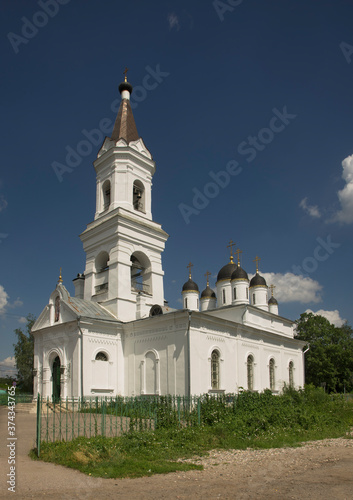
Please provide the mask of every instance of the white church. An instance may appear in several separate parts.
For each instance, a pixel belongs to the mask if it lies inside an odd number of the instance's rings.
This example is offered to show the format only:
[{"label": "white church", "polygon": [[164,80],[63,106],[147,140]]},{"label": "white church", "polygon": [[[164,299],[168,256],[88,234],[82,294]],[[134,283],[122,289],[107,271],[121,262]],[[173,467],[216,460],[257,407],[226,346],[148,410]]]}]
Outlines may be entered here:
[{"label": "white church", "polygon": [[130,103],[132,85],[126,79],[120,85],[121,102],[111,137],[105,139],[94,163],[96,174],[96,211],[94,219],[80,236],[86,256],[86,270],[74,279],[75,296],[70,296],[61,277],[46,306],[33,326],[34,346],[34,393],[51,398],[71,398],[99,396],[184,395],[235,393],[242,389],[256,391],[270,390],[277,394],[285,385],[298,388],[304,385],[303,342],[294,338],[294,322],[279,315],[277,302],[259,271],[256,259],[256,274],[250,281],[246,272],[241,266],[237,249],[237,264],[233,260],[233,246],[230,242],[230,261],[217,273],[216,292],[209,286],[208,273],[206,287],[200,294],[198,285],[192,280],[190,263],[188,280],[182,287],[183,309],[169,308],[164,298],[162,255],[168,235],[159,224],[153,221],[151,210],[151,190],[155,164],[136,127]]}]

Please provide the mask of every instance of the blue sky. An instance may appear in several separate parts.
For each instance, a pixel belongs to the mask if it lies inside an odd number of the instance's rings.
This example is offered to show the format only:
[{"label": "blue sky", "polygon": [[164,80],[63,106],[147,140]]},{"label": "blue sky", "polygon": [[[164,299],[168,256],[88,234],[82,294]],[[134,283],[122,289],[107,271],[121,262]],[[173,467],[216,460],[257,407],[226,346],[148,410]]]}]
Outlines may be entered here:
[{"label": "blue sky", "polygon": [[[296,320],[304,310],[323,311],[331,320],[353,322],[352,302],[353,146],[352,137],[353,79],[353,2],[349,0],[280,2],[259,0],[119,2],[115,1],[59,0],[27,1],[14,0],[1,2],[2,110],[2,167],[0,175],[0,252],[1,256],[0,293],[0,366],[4,369],[13,353],[14,329],[22,326],[28,312],[38,316],[47,303],[62,266],[64,283],[73,294],[72,278],[84,270],[85,256],[78,236],[95,215],[95,175],[93,165],[103,127],[111,130],[119,99],[118,86],[128,65],[128,78],[135,88],[132,99],[137,129],[156,161],[157,170],[153,180],[153,217],[170,235],[163,257],[165,296],[172,307],[180,307],[180,290],[187,277],[186,264],[193,262],[193,278],[203,290],[206,270],[212,273],[211,286],[220,268],[229,261],[227,245],[231,238],[242,251],[242,265],[250,275],[255,270],[254,256],[261,256],[260,271],[274,285],[281,315]],[[65,158],[75,150],[75,158]]]}]

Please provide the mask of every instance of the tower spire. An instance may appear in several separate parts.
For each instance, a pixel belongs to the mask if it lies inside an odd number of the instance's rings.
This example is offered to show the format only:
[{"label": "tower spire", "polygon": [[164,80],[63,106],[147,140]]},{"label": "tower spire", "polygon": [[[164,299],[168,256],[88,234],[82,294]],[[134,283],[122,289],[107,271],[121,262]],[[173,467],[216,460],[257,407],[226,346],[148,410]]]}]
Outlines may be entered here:
[{"label": "tower spire", "polygon": [[111,137],[111,140],[116,141],[122,138],[129,144],[132,141],[138,140],[140,136],[139,137],[130,103],[130,98],[133,88],[131,84],[127,80],[127,74],[128,68],[126,67],[123,73],[124,75],[124,81],[119,84],[119,91],[121,95],[121,101]]}]

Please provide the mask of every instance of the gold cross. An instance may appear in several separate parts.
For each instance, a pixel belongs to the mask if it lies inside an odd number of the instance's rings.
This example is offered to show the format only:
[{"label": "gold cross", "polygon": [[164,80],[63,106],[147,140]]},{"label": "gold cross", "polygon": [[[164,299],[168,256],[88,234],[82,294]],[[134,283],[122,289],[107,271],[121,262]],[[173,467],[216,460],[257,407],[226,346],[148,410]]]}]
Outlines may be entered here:
[{"label": "gold cross", "polygon": [[231,239],[228,246],[227,244],[227,248],[230,248],[230,262],[233,263],[233,245],[235,248],[236,244],[237,243],[234,243]]},{"label": "gold cross", "polygon": [[238,266],[240,266],[240,254],[243,252],[238,248],[235,252],[235,253],[237,256]]},{"label": "gold cross", "polygon": [[205,274],[207,281],[207,286],[209,286],[209,277],[211,274],[208,270]]},{"label": "gold cross", "polygon": [[62,269],[60,266],[59,278],[58,283],[62,283],[63,282],[62,275]]},{"label": "gold cross", "polygon": [[191,269],[193,266],[193,265],[190,261],[187,267],[189,270],[189,279],[191,279]]},{"label": "gold cross", "polygon": [[123,73],[124,73],[125,77],[125,82],[127,82],[127,73],[129,69],[126,67],[125,68],[125,69]]},{"label": "gold cross", "polygon": [[253,261],[254,262],[256,262],[256,271],[258,274],[258,264],[261,259],[261,257],[260,259],[257,255]]},{"label": "gold cross", "polygon": [[271,291],[271,296],[272,298],[274,294],[274,290],[276,287],[275,285],[271,284],[269,287],[269,288]]}]

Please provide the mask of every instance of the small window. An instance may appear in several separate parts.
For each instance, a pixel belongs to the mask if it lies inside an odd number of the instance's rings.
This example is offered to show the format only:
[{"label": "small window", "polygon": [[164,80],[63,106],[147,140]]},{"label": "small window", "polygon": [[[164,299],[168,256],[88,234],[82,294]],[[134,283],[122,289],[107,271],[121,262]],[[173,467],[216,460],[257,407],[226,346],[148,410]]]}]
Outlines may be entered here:
[{"label": "small window", "polygon": [[211,355],[211,386],[213,390],[218,390],[220,386],[219,382],[219,366],[220,356],[218,351],[214,350]]},{"label": "small window", "polygon": [[252,355],[249,355],[247,359],[247,383],[248,389],[249,391],[253,390],[254,380],[254,359]]},{"label": "small window", "polygon": [[290,361],[289,366],[289,385],[292,389],[294,386],[294,365],[293,361]]},{"label": "small window", "polygon": [[111,201],[111,193],[110,180],[109,182],[108,180],[104,182],[103,187],[103,209],[104,211],[108,209],[110,205]]},{"label": "small window", "polygon": [[139,211],[144,212],[144,208],[145,200],[144,201],[145,193],[144,186],[142,182],[138,180],[136,180],[133,185],[133,206],[135,210]]},{"label": "small window", "polygon": [[185,309],[189,308],[188,307],[188,300],[189,299],[185,298]]},{"label": "small window", "polygon": [[233,293],[233,298],[235,301],[237,297],[236,294],[236,289],[234,286]]},{"label": "small window", "polygon": [[227,303],[226,302],[226,296],[225,289],[223,289],[222,292],[223,300],[223,304]]},{"label": "small window", "polygon": [[250,289],[246,288],[246,295],[247,301],[249,298],[249,290]]},{"label": "small window", "polygon": [[255,301],[256,296],[254,292],[253,294],[253,305],[257,304],[256,303],[256,299]]},{"label": "small window", "polygon": [[270,387],[271,391],[274,391],[275,389],[275,360],[272,358],[271,357],[269,364],[269,373]]},{"label": "small window", "polygon": [[108,361],[108,359],[107,355],[103,352],[99,352],[99,354],[98,352],[95,358],[96,361]]}]

